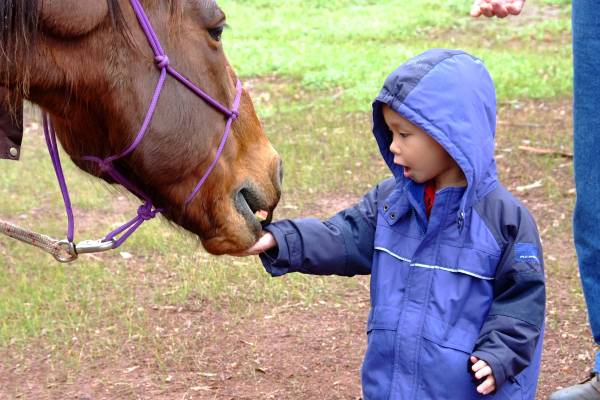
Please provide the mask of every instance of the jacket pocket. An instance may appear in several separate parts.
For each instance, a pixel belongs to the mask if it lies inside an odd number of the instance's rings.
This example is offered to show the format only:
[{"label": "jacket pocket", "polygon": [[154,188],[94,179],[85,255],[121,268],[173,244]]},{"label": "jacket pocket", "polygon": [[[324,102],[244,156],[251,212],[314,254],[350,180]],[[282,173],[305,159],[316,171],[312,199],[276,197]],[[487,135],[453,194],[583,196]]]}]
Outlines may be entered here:
[{"label": "jacket pocket", "polygon": [[370,312],[367,330],[368,339],[367,348],[364,358],[361,370],[361,376],[363,391],[363,397],[367,400],[387,399],[389,397],[393,375],[393,368],[395,356],[396,338],[398,319],[398,310],[391,307],[374,307]]},{"label": "jacket pocket", "polygon": [[[470,373],[470,364],[469,359],[479,334],[477,331],[456,326],[449,326],[442,321],[432,317],[427,317],[424,324],[422,346],[419,361],[419,373],[422,379],[417,398],[474,400],[483,398],[476,391],[477,384]],[[514,400],[523,400],[523,393],[517,380],[507,382],[493,394],[485,397],[491,399]],[[432,371],[439,371],[439,373],[432,373]]]}]

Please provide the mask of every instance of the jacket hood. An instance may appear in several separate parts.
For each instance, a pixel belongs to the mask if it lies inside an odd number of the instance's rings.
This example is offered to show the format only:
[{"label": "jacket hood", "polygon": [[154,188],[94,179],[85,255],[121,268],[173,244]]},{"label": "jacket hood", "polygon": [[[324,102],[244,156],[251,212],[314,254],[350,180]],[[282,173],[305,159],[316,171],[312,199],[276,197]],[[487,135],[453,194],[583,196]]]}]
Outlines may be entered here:
[{"label": "jacket hood", "polygon": [[496,122],[496,98],[493,82],[482,61],[462,51],[443,49],[431,49],[413,58],[399,67],[388,76],[380,93],[373,103],[373,131],[384,159],[400,185],[412,193],[421,192],[422,186],[404,176],[402,167],[393,163],[394,157],[389,148],[392,141],[392,137],[383,117],[382,107],[386,104],[403,117],[422,129],[441,145],[457,163],[467,178],[467,187],[461,200],[458,213],[459,226],[462,226],[466,213],[475,202],[497,186],[497,176],[494,155],[494,141]]}]

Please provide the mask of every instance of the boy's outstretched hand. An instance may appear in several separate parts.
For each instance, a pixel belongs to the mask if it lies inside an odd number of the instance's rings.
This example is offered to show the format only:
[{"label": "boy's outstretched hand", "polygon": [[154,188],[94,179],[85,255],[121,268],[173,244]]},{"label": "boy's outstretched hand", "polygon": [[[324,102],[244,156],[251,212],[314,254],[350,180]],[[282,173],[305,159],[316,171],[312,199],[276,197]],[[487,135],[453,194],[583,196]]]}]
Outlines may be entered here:
[{"label": "boy's outstretched hand", "polygon": [[482,15],[489,17],[497,16],[499,18],[503,18],[509,15],[517,15],[522,11],[525,1],[526,0],[474,0],[474,2],[470,12],[471,16],[478,17]]},{"label": "boy's outstretched hand", "polygon": [[263,232],[263,236],[250,248],[240,253],[234,254],[234,256],[242,257],[247,256],[257,255],[275,247],[277,243],[274,237],[271,233],[267,232]]},{"label": "boy's outstretched hand", "polygon": [[471,363],[473,364],[471,368],[474,373],[475,378],[478,380],[485,378],[485,379],[476,389],[479,394],[486,395],[492,393],[496,388],[495,383],[495,379],[493,375],[491,367],[484,361],[479,359],[475,356],[471,356],[470,359]]}]

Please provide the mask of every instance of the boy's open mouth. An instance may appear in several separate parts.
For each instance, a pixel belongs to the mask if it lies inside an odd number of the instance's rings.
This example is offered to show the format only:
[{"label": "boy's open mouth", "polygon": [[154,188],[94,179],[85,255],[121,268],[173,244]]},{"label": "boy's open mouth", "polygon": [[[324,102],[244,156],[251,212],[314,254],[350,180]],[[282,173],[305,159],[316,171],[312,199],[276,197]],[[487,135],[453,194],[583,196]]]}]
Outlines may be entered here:
[{"label": "boy's open mouth", "polygon": [[405,177],[409,177],[411,170],[411,168],[406,166],[403,166],[404,175]]}]

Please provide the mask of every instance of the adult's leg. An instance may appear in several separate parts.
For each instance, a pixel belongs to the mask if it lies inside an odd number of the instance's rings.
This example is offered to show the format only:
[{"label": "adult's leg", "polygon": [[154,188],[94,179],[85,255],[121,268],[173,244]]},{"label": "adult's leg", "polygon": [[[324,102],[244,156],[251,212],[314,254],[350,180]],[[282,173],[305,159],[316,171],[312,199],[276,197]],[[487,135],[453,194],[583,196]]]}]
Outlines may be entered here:
[{"label": "adult's leg", "polygon": [[[576,191],[577,195],[573,224],[574,238],[582,284],[587,306],[590,324],[595,342],[600,346],[600,159],[600,75],[600,14],[598,0],[573,0],[572,5],[573,17],[572,21],[574,68],[574,160]],[[580,384],[563,389],[551,395],[550,400],[600,400],[600,351],[595,356],[594,373],[590,379]]]},{"label": "adult's leg", "polygon": [[[577,197],[574,216],[574,237],[583,289],[585,295],[591,327],[595,342],[600,345],[600,159],[600,16],[598,0],[573,0],[573,43],[574,65],[574,160],[576,189]],[[600,353],[597,354],[594,372],[600,373]]]}]

